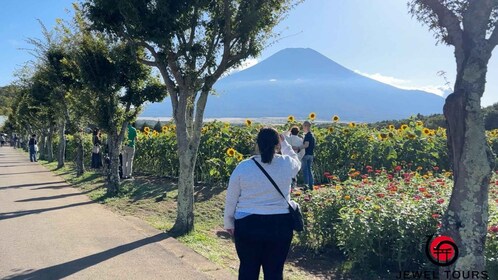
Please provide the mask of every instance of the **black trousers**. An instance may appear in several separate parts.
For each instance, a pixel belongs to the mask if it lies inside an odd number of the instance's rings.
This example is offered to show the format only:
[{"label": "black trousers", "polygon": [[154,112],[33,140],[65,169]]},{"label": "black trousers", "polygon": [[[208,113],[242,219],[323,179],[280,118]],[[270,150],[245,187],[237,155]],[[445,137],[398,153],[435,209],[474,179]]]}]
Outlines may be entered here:
[{"label": "black trousers", "polygon": [[264,280],[279,280],[283,279],[283,272],[284,264],[288,254],[293,234],[292,223],[292,219],[290,214],[280,214],[276,215],[251,215],[241,219],[235,220],[235,232],[234,236],[237,253],[240,260],[239,275],[238,280],[258,280],[261,266],[263,266]]}]

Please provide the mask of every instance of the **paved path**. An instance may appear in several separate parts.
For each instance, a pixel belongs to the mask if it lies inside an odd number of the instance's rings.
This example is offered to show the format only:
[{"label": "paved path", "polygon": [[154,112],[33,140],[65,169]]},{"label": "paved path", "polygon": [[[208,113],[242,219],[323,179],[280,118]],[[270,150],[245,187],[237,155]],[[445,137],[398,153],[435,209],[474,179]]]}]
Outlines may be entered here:
[{"label": "paved path", "polygon": [[120,216],[91,201],[77,189],[70,186],[62,179],[38,164],[29,162],[28,156],[9,147],[0,147],[0,279],[104,279],[229,279],[234,277],[175,240],[134,218]]}]

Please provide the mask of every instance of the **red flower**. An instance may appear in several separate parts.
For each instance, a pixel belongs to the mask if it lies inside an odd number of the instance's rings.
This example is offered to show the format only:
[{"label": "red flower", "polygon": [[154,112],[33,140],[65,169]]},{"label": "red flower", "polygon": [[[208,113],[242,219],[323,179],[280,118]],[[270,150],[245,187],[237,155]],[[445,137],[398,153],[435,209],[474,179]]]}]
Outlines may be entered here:
[{"label": "red flower", "polygon": [[493,233],[498,233],[498,225],[492,225],[494,226],[490,226],[488,230]]},{"label": "red flower", "polygon": [[436,213],[434,213],[433,215],[432,213],[432,218],[437,219],[441,216],[440,215]]},{"label": "red flower", "polygon": [[388,180],[393,180],[393,175],[392,174],[388,174],[387,176]]},{"label": "red flower", "polygon": [[385,197],[385,194],[381,193],[377,193],[377,195],[376,193],[377,197],[381,198]]},{"label": "red flower", "polygon": [[442,223],[439,222],[437,225],[437,228],[441,228],[442,227]]},{"label": "red flower", "polygon": [[441,204],[444,203],[445,200],[441,198],[437,200],[437,202],[436,200],[437,204]]},{"label": "red flower", "polygon": [[415,195],[414,198],[414,200],[420,200],[422,197],[419,195]]},{"label": "red flower", "polygon": [[362,175],[362,177],[361,175],[362,179],[367,179],[368,177],[368,175]]},{"label": "red flower", "polygon": [[439,168],[438,166],[434,166],[433,168],[436,172],[437,170],[438,172]]},{"label": "red flower", "polygon": [[431,198],[432,196],[433,195],[427,192],[423,194],[425,195],[424,196],[427,198]]},{"label": "red flower", "polygon": [[382,170],[377,170],[379,169],[375,170],[375,173],[378,174],[376,175],[381,174]]},{"label": "red flower", "polygon": [[402,167],[398,165],[398,166],[395,167],[395,171],[399,172],[400,170],[401,172]]},{"label": "red flower", "polygon": [[372,166],[366,166],[366,169],[373,169]]},{"label": "red flower", "polygon": [[324,176],[326,177],[330,176],[330,173],[328,172],[324,172]]},{"label": "red flower", "polygon": [[426,188],[422,187],[418,189],[420,192],[426,192]]}]

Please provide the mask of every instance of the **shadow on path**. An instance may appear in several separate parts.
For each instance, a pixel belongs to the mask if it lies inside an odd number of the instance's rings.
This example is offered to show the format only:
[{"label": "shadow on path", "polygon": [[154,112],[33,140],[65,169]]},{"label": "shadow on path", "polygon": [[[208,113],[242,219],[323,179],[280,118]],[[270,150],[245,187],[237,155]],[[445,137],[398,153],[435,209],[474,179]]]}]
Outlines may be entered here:
[{"label": "shadow on path", "polygon": [[49,211],[59,210],[61,209],[79,206],[96,203],[92,201],[86,201],[88,202],[84,202],[66,205],[55,207],[39,209],[27,210],[12,212],[0,213],[0,220],[4,220],[14,218],[20,217],[33,214],[37,214]]},{"label": "shadow on path", "polygon": [[15,175],[25,174],[38,173],[47,173],[52,171],[33,171],[31,172],[24,172],[12,173],[8,173],[0,174],[0,176]]},{"label": "shadow on path", "polygon": [[72,185],[66,184],[65,185],[55,186],[49,186],[33,188],[32,190],[39,190],[52,189],[56,190],[54,189],[72,188],[73,188]]},{"label": "shadow on path", "polygon": [[3,278],[5,279],[60,279],[68,276],[107,260],[140,247],[167,239],[169,237],[166,233],[161,233],[150,237],[126,244],[95,254],[71,261],[38,270],[29,270]]},{"label": "shadow on path", "polygon": [[12,189],[26,187],[40,186],[56,184],[67,184],[67,182],[63,181],[56,181],[58,182],[54,182],[38,183],[33,183],[27,184],[15,185],[4,187],[0,187],[0,190],[5,189]]},{"label": "shadow on path", "polygon": [[[16,200],[15,202],[23,202],[42,201],[56,199],[64,198],[69,197],[87,194],[98,188],[94,188],[83,192],[74,193],[57,195],[56,196],[38,197],[20,200]],[[68,185],[64,186],[62,187],[68,187]]]}]

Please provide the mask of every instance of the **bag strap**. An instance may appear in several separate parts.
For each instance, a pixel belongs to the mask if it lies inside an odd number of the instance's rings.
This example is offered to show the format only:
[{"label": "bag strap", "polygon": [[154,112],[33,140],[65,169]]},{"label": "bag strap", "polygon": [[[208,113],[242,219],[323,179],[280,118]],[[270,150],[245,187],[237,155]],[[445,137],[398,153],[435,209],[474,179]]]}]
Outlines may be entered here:
[{"label": "bag strap", "polygon": [[252,157],[252,159],[261,170],[266,176],[275,188],[280,194],[284,199],[290,207],[290,208],[294,209],[293,208],[281,191],[278,186],[272,178],[261,165],[256,161],[254,157]]}]

